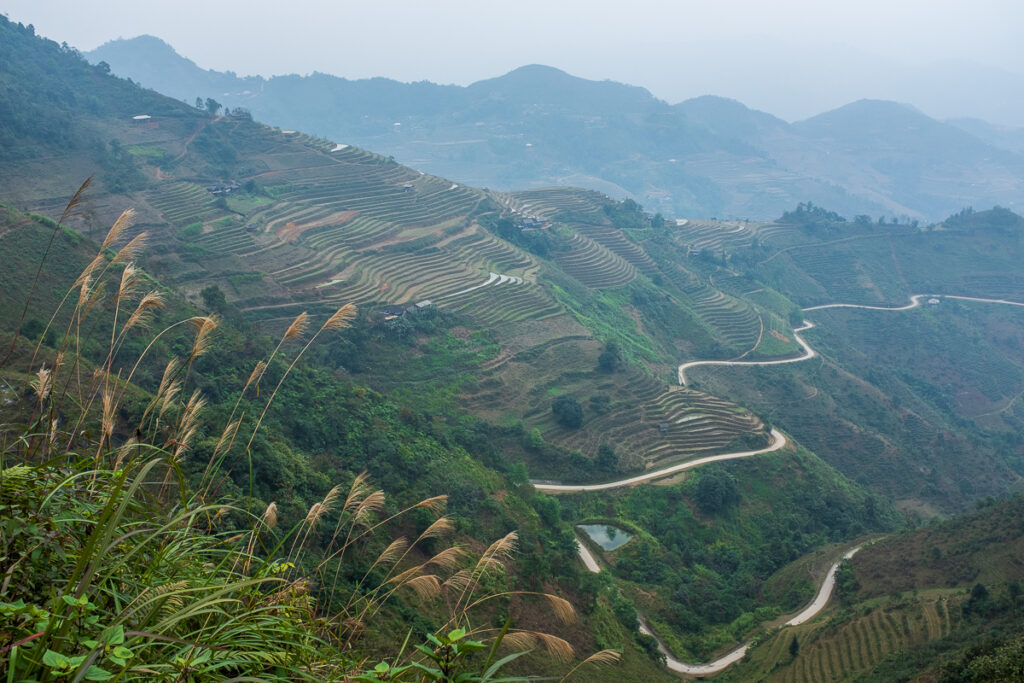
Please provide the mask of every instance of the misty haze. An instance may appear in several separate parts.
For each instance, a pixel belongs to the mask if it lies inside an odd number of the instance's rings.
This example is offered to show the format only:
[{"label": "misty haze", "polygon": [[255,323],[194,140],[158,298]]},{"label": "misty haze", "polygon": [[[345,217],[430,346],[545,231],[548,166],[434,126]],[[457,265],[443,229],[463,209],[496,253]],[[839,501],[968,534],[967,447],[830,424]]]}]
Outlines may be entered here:
[{"label": "misty haze", "polygon": [[1005,0],[953,3],[809,2],[467,3],[137,3],[10,0],[0,23],[0,667],[9,680],[530,681],[1019,681],[1024,657],[1024,114],[1023,7]]}]

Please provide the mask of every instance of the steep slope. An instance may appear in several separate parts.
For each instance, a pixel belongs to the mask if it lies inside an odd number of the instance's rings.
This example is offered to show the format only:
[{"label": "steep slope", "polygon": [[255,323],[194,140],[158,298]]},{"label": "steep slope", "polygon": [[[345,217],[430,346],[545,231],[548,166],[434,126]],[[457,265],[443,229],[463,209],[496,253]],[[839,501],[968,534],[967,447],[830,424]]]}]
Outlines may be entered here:
[{"label": "steep slope", "polygon": [[[864,481],[875,481],[906,508],[929,516],[936,508],[961,505],[984,489],[995,491],[1018,486],[1022,473],[1018,393],[1024,389],[1019,342],[1023,322],[1021,306],[940,297],[944,294],[1024,302],[1024,292],[1018,272],[1022,235],[1019,218],[1005,209],[956,215],[935,229],[834,222],[766,235],[760,249],[726,248],[748,277],[742,286],[749,291],[768,284],[804,307],[826,306],[824,310],[804,310],[798,317],[813,321],[815,328],[802,333],[821,356],[805,363],[774,367],[697,367],[686,374],[700,388],[765,414],[839,469]],[[922,306],[910,307],[912,294],[929,294]],[[868,309],[827,307],[839,303],[868,305]],[[933,488],[947,492],[941,496],[930,495]]]},{"label": "steep slope", "polygon": [[[1013,204],[1019,194],[1024,163],[1017,152],[993,154],[993,147],[961,130],[923,117],[898,116],[899,105],[857,103],[794,126],[719,98],[699,98],[671,107],[641,88],[576,78],[551,68],[533,65],[464,88],[423,83],[403,84],[385,79],[354,81],[323,75],[224,80],[228,75],[201,72],[148,37],[140,42],[116,41],[96,50],[90,58],[107,60],[118,72],[191,101],[197,96],[221,98],[227,105],[248,107],[262,120],[379,150],[415,167],[480,186],[509,189],[565,184],[594,188],[621,199],[629,196],[665,214],[767,218],[806,199],[848,213],[904,215],[933,220],[967,205]],[[935,164],[935,149],[946,151],[947,164]],[[192,72],[192,85],[182,84],[182,72]],[[166,78],[151,66],[166,63]]]},{"label": "steep slope", "polygon": [[[960,129],[934,120],[908,106],[885,102],[863,100],[793,125],[802,136],[828,152],[805,166],[809,172],[826,174],[837,183],[860,195],[877,192],[889,202],[932,207],[932,214],[951,213],[971,204],[985,206],[1007,201],[1007,196],[990,190],[999,185],[1019,188],[1024,171],[1024,159],[1017,155],[980,142],[976,137]],[[987,178],[986,186],[967,193],[964,189],[981,177]],[[795,157],[778,156],[785,163],[791,163]]]},{"label": "steep slope", "polygon": [[[459,405],[485,417],[524,420],[561,449],[558,460],[537,461],[538,474],[571,472],[580,479],[601,476],[568,457],[577,448],[591,461],[602,443],[613,439],[629,446],[630,459],[621,466],[636,469],[730,448],[734,442],[766,443],[767,431],[758,416],[695,391],[673,391],[666,382],[680,349],[739,354],[757,340],[758,317],[751,307],[703,286],[676,293],[677,299],[658,302],[659,265],[616,222],[643,228],[651,222],[635,205],[624,211],[601,195],[571,190],[511,196],[495,195],[421,173],[355,147],[263,126],[238,111],[218,118],[172,102],[174,110],[189,113],[190,130],[175,116],[152,115],[141,122],[94,117],[112,132],[138,182],[123,199],[109,192],[93,195],[95,213],[109,220],[122,201],[131,201],[157,249],[146,265],[197,303],[219,298],[271,332],[282,331],[301,310],[325,316],[347,301],[368,307],[376,333],[400,337],[416,333],[419,319],[437,315],[494,339],[480,356],[469,356],[461,372],[487,378],[473,390],[462,380],[452,387]],[[550,408],[555,394],[610,397],[581,430],[565,430],[554,421]],[[647,372],[630,365],[610,377],[596,367],[602,344],[618,340],[624,360],[647,362]],[[20,207],[44,211],[60,202],[55,185],[8,194]],[[373,371],[387,384],[422,371],[392,361]],[[79,168],[82,154],[71,148],[50,162]],[[551,97],[557,99],[566,75],[554,73]],[[569,363],[552,363],[551,355],[577,349]],[[609,322],[639,317],[629,328]],[[543,229],[526,229],[526,220],[541,221]],[[76,56],[67,53],[68,68],[78,68]],[[701,331],[698,338],[686,339],[687,328]],[[55,69],[49,81],[59,84],[62,74]]]},{"label": "steep slope", "polygon": [[1024,129],[1016,127],[998,126],[979,119],[970,118],[949,119],[945,123],[961,129],[995,147],[1005,149],[1019,154],[1024,152]]},{"label": "steep slope", "polygon": [[[259,125],[242,111],[219,116],[172,102],[160,111],[152,93],[121,84],[124,110],[154,107],[148,118],[77,111],[76,123],[112,134],[122,162],[105,169],[77,147],[56,148],[48,163],[97,169],[99,185],[91,200],[100,221],[129,203],[139,206],[139,226],[151,234],[156,253],[146,266],[198,306],[255,324],[216,359],[234,375],[247,376],[237,363],[265,330],[279,335],[305,310],[319,323],[342,302],[357,301],[363,311],[345,337],[305,355],[312,365],[269,440],[254,450],[262,502],[282,488],[302,511],[300,485],[319,495],[327,485],[317,473],[368,469],[402,489],[433,486],[446,493],[468,530],[524,525],[524,577],[542,586],[553,575],[557,589],[592,608],[574,638],[580,643],[623,648],[643,675],[660,675],[641,649],[655,650],[636,630],[635,605],[650,613],[653,628],[679,656],[708,656],[749,636],[784,609],[797,608],[805,588],[761,594],[760,588],[780,566],[813,549],[899,524],[887,502],[864,489],[874,489],[925,515],[962,509],[975,497],[1003,492],[1019,481],[1017,400],[1023,378],[1013,349],[1024,337],[1019,316],[979,313],[960,300],[942,301],[939,309],[800,311],[799,305],[843,302],[897,303],[917,285],[1008,297],[1019,295],[1019,221],[1006,211],[964,213],[931,230],[844,220],[806,204],[777,224],[707,220],[672,223],[589,190],[545,188],[505,194],[469,188],[344,144]],[[556,499],[536,493],[529,476],[573,482],[610,481],[708,455],[743,451],[760,456],[631,490]],[[571,522],[623,523],[639,541],[612,556],[608,575],[593,577],[576,571]],[[723,380],[712,366],[687,387],[675,386],[678,363],[690,360],[792,361],[805,357],[796,330],[805,314],[821,324],[808,333],[818,362],[729,368]],[[32,187],[31,168],[4,157],[3,172],[28,178],[7,197],[19,206],[57,216],[62,191],[51,183]],[[592,86],[542,68],[530,68],[509,78],[518,87],[539,78],[546,86],[537,121],[570,103],[558,91]],[[84,68],[76,55],[50,47],[54,67],[37,75],[42,102],[58,103],[63,78]],[[613,83],[599,93],[618,121],[648,114],[614,102],[636,94]],[[815,446],[827,462],[796,446],[766,451],[769,424]],[[890,327],[856,320],[856,316],[905,314],[907,319]],[[26,31],[0,23],[6,41],[33,41]],[[216,396],[227,379],[211,372],[203,389]],[[530,107],[514,99],[494,106],[528,113]],[[72,223],[91,235],[97,224],[79,216]],[[114,183],[126,167],[131,183]]]},{"label": "steep slope", "polygon": [[1024,500],[1019,497],[988,505],[974,513],[880,541],[859,551],[841,571],[838,587],[839,604],[831,609],[830,619],[784,631],[761,642],[741,665],[724,676],[724,680],[813,681],[832,679],[867,681],[915,680],[960,681],[1011,681],[1020,677],[1021,609],[1020,595],[1022,542],[1019,526]]},{"label": "steep slope", "polygon": [[[188,372],[221,418],[235,410],[230,388],[245,380],[258,358],[274,353],[267,379],[283,376],[308,309],[316,326],[341,302],[355,299],[366,306],[346,337],[304,355],[310,365],[297,364],[263,425],[267,433],[246,446],[221,490],[257,507],[277,499],[287,519],[303,519],[311,500],[330,500],[331,476],[347,478],[364,469],[402,498],[432,488],[447,495],[464,544],[478,552],[492,527],[519,528],[523,545],[521,582],[561,593],[586,608],[585,620],[568,635],[581,651],[607,646],[624,652],[626,670],[607,673],[607,680],[664,678],[631,616],[633,590],[612,580],[582,581],[569,525],[578,513],[530,487],[522,461],[550,467],[554,476],[605,477],[703,453],[760,445],[767,432],[758,416],[695,390],[674,390],[659,378],[679,353],[673,329],[704,330],[691,349],[715,346],[715,325],[738,313],[720,352],[751,339],[752,310],[697,282],[697,276],[678,266],[671,273],[691,287],[703,307],[661,293],[653,278],[667,278],[643,242],[658,227],[634,204],[616,204],[601,195],[575,190],[551,190],[514,196],[491,195],[410,170],[375,154],[260,125],[243,115],[192,115],[190,127],[172,115],[127,120],[82,113],[82,123],[113,131],[139,186],[115,189],[102,167],[91,200],[96,217],[75,216],[72,224],[100,237],[95,225],[128,203],[139,206],[138,223],[119,236],[125,241],[147,231],[156,255],[143,261],[164,282],[187,296],[174,305],[186,317],[198,307],[225,315],[224,339]],[[809,501],[794,495],[785,503],[806,521],[780,562],[830,538],[893,524],[891,516],[866,514],[868,495],[807,453],[797,461],[786,452],[775,465],[794,488],[806,476],[841,495],[852,515],[822,523]],[[31,255],[46,247],[46,236],[81,242],[81,238],[5,209],[3,254],[20,259],[6,284],[31,282]],[[436,630],[444,620],[426,608],[402,605],[377,634],[385,653],[411,624],[418,635]],[[587,403],[582,429],[573,430],[552,417],[554,395],[577,395]],[[8,196],[16,204],[56,215],[60,190],[50,186]],[[81,64],[76,55],[61,51],[39,88],[46,93]],[[186,465],[188,475],[202,476],[204,461],[221,443],[212,427]],[[751,511],[772,507],[771,492],[758,488],[756,468],[736,476],[750,484]],[[772,566],[761,562],[749,572],[718,583],[719,593],[756,583]],[[85,256],[60,250],[52,253],[67,286]],[[245,396],[247,426],[256,420],[270,381]],[[496,403],[513,418],[501,424],[475,419],[465,409],[493,410]],[[22,28],[0,22],[5,42],[37,41]],[[517,618],[516,627],[551,622],[551,614],[537,609]],[[384,396],[345,375],[359,362],[370,385],[393,390]],[[82,151],[68,147],[49,163],[84,164]],[[159,391],[161,368],[145,368],[143,391]],[[646,589],[670,594],[673,575],[650,578]],[[280,356],[250,322],[284,337]],[[442,292],[433,306],[405,307],[433,288]],[[494,389],[504,382],[527,395],[519,404]],[[82,345],[91,360],[105,358],[97,336]],[[558,665],[538,655],[528,669],[552,674]],[[758,535],[743,535],[744,554],[754,559]],[[16,287],[4,287],[4,306],[17,307]],[[190,344],[168,336],[168,346],[188,355]],[[691,605],[689,619],[710,617],[704,605]],[[126,89],[124,106],[135,108],[134,88]],[[622,445],[621,456],[601,449],[612,441]],[[496,394],[479,408],[474,392]],[[43,333],[44,358],[56,350]],[[680,489],[676,501],[693,499],[693,491]],[[736,609],[748,613],[756,603],[746,599]],[[4,159],[5,170],[16,172],[16,160]],[[31,328],[46,325],[34,310]],[[16,360],[28,362],[27,341]],[[426,528],[419,518],[411,524],[417,534]],[[47,302],[61,295],[55,282]],[[128,407],[116,423],[134,416]]]}]

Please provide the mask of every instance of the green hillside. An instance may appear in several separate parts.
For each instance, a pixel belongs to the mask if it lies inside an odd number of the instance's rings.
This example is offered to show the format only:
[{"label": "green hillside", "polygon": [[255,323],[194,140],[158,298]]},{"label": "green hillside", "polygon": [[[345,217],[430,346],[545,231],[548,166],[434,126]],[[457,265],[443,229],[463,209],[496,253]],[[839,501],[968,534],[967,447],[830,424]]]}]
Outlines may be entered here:
[{"label": "green hillside", "polygon": [[[702,97],[670,105],[643,89],[615,82],[579,78],[551,67],[533,64],[463,87],[426,82],[402,83],[384,78],[352,80],[322,73],[264,78],[203,70],[152,35],[109,42],[87,55],[92,62],[105,61],[118,73],[186,102],[213,96],[232,107],[247,107],[261,120],[376,150],[418,168],[467,183],[506,190],[577,184],[621,198],[629,197],[669,216],[768,219],[806,200],[844,212],[936,220],[964,207],[1019,203],[1024,165],[1012,128],[1004,132],[985,125],[968,128],[932,119],[911,107],[893,102],[862,100],[793,124],[725,98]],[[1014,87],[1007,82],[1000,97],[982,99],[1001,102]],[[969,82],[967,75],[943,82]]]},{"label": "green hillside", "polygon": [[[855,554],[840,583],[841,603],[832,610],[829,619],[783,631],[765,640],[724,680],[805,681],[843,680],[870,681],[911,680],[944,681],[1010,681],[1019,679],[1021,630],[1020,567],[1022,537],[1019,527],[1024,501],[1019,497],[987,506],[974,513],[880,541]],[[795,656],[789,646],[795,636],[800,643]]]},{"label": "green hillside", "polygon": [[[36,91],[38,127],[10,111],[1,118],[11,154],[0,156],[4,206],[0,224],[0,320],[4,523],[31,518],[26,536],[4,529],[4,557],[21,557],[0,592],[0,608],[19,619],[0,641],[36,677],[55,675],[126,647],[139,656],[126,678],[202,665],[202,675],[283,675],[289,663],[311,677],[344,680],[384,659],[427,665],[457,624],[498,649],[458,660],[482,671],[500,656],[530,649],[508,671],[560,677],[593,652],[617,652],[619,667],[579,669],[594,680],[664,680],[674,676],[659,660],[658,645],[684,661],[701,661],[757,638],[751,661],[774,667],[796,632],[810,663],[797,680],[859,673],[891,654],[948,637],[960,628],[951,585],[898,604],[900,614],[774,630],[813,596],[824,569],[844,547],[1019,489],[1024,466],[1019,407],[1024,307],[952,297],[1024,300],[1019,280],[1020,218],[1006,210],[963,212],[936,226],[850,221],[806,203],[774,222],[670,220],[591,190],[551,187],[504,193],[464,186],[353,146],[260,124],[244,111],[192,108],[108,75],[73,53],[0,18],[1,76],[16,92]],[[169,609],[201,609],[172,583],[183,572],[202,594],[221,584],[243,613],[278,618],[265,634],[258,620],[231,631],[218,607],[211,631],[189,617],[163,622],[157,637],[124,621],[126,645],[96,639],[134,601],[164,590],[174,593]],[[611,525],[632,539],[607,552],[585,540],[600,566],[589,571],[576,556],[581,524]],[[329,512],[338,529],[376,519],[348,565],[335,556],[339,535],[318,521]],[[74,526],[80,517],[99,530],[127,578],[101,572],[94,553],[102,539]],[[839,303],[902,307],[913,293],[942,297],[901,311],[808,307]],[[149,528],[151,518],[166,524],[180,557],[149,531],[136,549],[130,528]],[[95,178],[58,227],[67,199],[88,173]],[[431,530],[442,503],[450,516],[407,554],[401,544]],[[551,482],[607,487],[548,496]],[[374,509],[356,521],[343,490]],[[550,73],[544,96],[556,99],[564,78]],[[129,206],[136,212],[111,238],[106,231]],[[256,518],[275,509],[278,532]],[[389,495],[373,497],[360,472]],[[858,597],[874,610],[886,595]],[[887,565],[873,581],[904,571]],[[665,477],[662,468],[700,466]],[[744,456],[712,465],[702,458]],[[640,617],[658,637],[641,634]]]}]

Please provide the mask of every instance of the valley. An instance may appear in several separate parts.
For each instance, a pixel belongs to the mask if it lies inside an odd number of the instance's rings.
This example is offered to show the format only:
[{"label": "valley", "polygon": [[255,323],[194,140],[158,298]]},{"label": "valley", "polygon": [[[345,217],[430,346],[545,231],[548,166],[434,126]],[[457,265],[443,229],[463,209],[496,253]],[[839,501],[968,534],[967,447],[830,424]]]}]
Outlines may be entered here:
[{"label": "valley", "polygon": [[[251,564],[290,580],[287,597],[262,589],[239,600],[276,619],[298,619],[322,640],[300,655],[342,681],[393,655],[403,638],[438,653],[455,622],[524,654],[509,670],[556,677],[594,651],[619,667],[584,669],[593,680],[666,680],[678,673],[734,680],[842,680],[899,670],[898,652],[912,652],[923,676],[962,660],[968,668],[988,623],[1001,628],[992,652],[1019,639],[1019,537],[1013,521],[1024,476],[1024,275],[1024,220],[1008,209],[961,210],[941,220],[873,221],[861,211],[916,211],[909,201],[849,195],[830,208],[863,207],[852,221],[796,195],[776,195],[778,219],[712,220],[707,199],[687,199],[658,186],[667,217],[587,188],[546,186],[546,175],[501,153],[529,189],[494,191],[412,168],[343,137],[322,137],[257,122],[248,111],[202,111],[114,77],[77,55],[0,18],[0,82],[11,94],[37,92],[29,118],[0,115],[0,176],[4,183],[0,244],[7,266],[0,275],[3,421],[2,503],[46,526],[95,513],[46,488],[54,476],[107,481],[146,437],[175,455],[133,485],[141,521],[174,499],[195,518],[170,525],[186,539],[244,539],[242,554],[219,565],[244,583]],[[316,523],[336,511],[339,530],[348,518],[375,528],[399,519],[395,538],[368,539],[348,567],[334,556],[338,533]],[[152,289],[152,341],[121,306],[139,282]],[[29,579],[20,580],[0,609],[58,611]],[[33,477],[33,494],[71,507],[54,520],[23,508],[12,483]],[[473,620],[436,597],[460,587],[490,591]],[[607,524],[629,536],[609,551],[578,540],[576,526]],[[118,620],[116,579],[105,575],[86,597]],[[327,616],[381,590],[391,599],[348,621]],[[31,642],[52,633],[43,627],[2,641],[44,667]],[[129,624],[126,637],[141,659],[182,635],[153,641]],[[75,399],[46,415],[49,373],[66,372],[62,393]],[[100,650],[61,631],[47,642],[86,656]],[[215,518],[192,486],[240,506]],[[563,85],[588,94],[590,85],[543,72],[549,95]],[[234,674],[251,666],[211,656],[196,665]],[[58,225],[75,176],[94,178]],[[75,602],[59,576],[46,574],[47,590]],[[845,112],[794,127],[817,134]],[[5,530],[4,542],[35,563],[30,549]],[[387,504],[362,484],[366,475],[390,492]],[[218,328],[212,350],[187,335]],[[367,586],[414,580],[407,594]],[[79,531],[64,526],[47,539],[70,543]],[[248,654],[253,672],[273,673],[276,667]],[[41,456],[63,439],[69,449],[49,461]],[[162,358],[122,366],[130,352]],[[601,91],[614,101],[624,87],[607,82]],[[510,79],[530,93],[529,71]],[[340,507],[341,481],[356,493]],[[205,576],[184,550],[189,575]],[[691,165],[711,151],[689,149]],[[247,445],[229,435],[251,428]],[[210,417],[190,422],[203,402]],[[145,673],[125,663],[126,678]],[[478,569],[455,570],[468,557]]]}]

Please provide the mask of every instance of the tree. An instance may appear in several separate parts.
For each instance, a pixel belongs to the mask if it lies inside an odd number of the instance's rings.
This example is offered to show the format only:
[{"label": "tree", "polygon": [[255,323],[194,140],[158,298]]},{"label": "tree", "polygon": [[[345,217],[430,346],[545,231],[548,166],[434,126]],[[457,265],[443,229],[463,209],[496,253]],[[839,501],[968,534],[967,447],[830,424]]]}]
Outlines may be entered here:
[{"label": "tree", "polygon": [[571,429],[578,429],[583,424],[583,409],[579,402],[573,397],[568,395],[561,395],[556,398],[552,404],[552,412],[557,422],[564,427]]},{"label": "tree", "polygon": [[609,341],[606,345],[604,351],[599,355],[598,362],[600,368],[604,371],[610,373],[615,372],[618,368],[621,361],[621,353],[617,344],[613,341]]},{"label": "tree", "polygon": [[96,66],[102,73],[107,74],[111,74],[111,68],[109,64],[105,61],[101,61],[96,64]]},{"label": "tree", "polygon": [[201,97],[197,96],[195,102],[195,108],[200,110],[204,108],[204,106],[203,101]]},{"label": "tree", "polygon": [[794,658],[799,654],[800,645],[798,639],[796,635],[794,635],[791,642],[789,646],[789,651],[790,655]]},{"label": "tree", "polygon": [[227,304],[225,295],[218,285],[213,284],[204,288],[200,293],[207,310],[218,313],[223,313]]},{"label": "tree", "polygon": [[710,514],[720,512],[740,501],[740,494],[733,477],[726,472],[715,470],[707,470],[702,475],[697,485],[696,496],[696,504],[703,513]]},{"label": "tree", "polygon": [[599,469],[606,472],[616,472],[618,465],[618,457],[613,447],[607,444],[602,443],[599,447],[596,459],[596,464]]},{"label": "tree", "polygon": [[34,340],[39,337],[39,335],[43,333],[45,326],[40,320],[33,318],[26,321],[22,328],[21,334],[28,339]]},{"label": "tree", "polygon": [[216,116],[218,111],[221,109],[222,105],[215,100],[211,98],[206,98],[205,102],[206,110],[213,115]]}]

